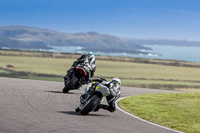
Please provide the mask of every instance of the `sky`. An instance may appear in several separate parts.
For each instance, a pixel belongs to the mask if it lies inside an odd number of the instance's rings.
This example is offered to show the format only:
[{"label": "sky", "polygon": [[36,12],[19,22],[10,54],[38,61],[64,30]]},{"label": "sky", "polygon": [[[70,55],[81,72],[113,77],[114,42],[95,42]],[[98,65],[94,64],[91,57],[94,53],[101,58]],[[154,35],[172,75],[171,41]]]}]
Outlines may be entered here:
[{"label": "sky", "polygon": [[124,38],[154,39],[173,39],[195,41],[200,41],[200,0],[0,0],[0,26],[18,25],[35,27],[59,31],[68,33],[87,32],[96,32],[102,34],[109,34]]}]

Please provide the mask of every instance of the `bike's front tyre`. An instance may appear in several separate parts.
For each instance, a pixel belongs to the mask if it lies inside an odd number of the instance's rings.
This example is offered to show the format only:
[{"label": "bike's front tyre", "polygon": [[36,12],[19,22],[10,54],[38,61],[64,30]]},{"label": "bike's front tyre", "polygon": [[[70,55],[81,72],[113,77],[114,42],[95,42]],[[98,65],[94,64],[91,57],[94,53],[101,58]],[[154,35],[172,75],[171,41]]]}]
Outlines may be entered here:
[{"label": "bike's front tyre", "polygon": [[80,114],[82,115],[86,115],[95,108],[98,104],[100,99],[97,95],[93,95],[85,104],[83,108],[80,110]]}]

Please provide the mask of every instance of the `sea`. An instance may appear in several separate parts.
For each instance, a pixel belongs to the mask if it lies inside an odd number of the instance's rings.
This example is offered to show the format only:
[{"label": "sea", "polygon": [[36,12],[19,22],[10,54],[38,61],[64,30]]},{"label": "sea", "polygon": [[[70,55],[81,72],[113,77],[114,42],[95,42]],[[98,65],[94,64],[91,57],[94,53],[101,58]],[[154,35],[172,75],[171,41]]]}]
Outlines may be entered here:
[{"label": "sea", "polygon": [[[156,45],[143,45],[152,49],[153,50],[149,51],[141,50],[144,52],[148,52],[148,54],[134,54],[122,52],[120,53],[108,52],[110,53],[100,52],[95,52],[94,51],[95,55],[114,56],[130,57],[143,58],[159,59],[176,60],[180,60],[184,61],[195,62],[200,63],[200,47],[184,47],[174,46]],[[91,50],[85,51],[84,50],[83,52],[82,47],[72,46],[49,46],[53,49],[50,51],[54,52],[63,53],[79,53],[84,54]]]},{"label": "sea", "polygon": [[[94,52],[95,55],[112,56],[129,57],[142,58],[161,59],[174,60],[178,60],[192,62],[200,63],[200,47],[191,47],[175,46],[157,45],[142,45],[150,48],[153,50],[141,50],[141,52],[149,53],[147,54],[136,54],[132,53],[120,52],[117,53],[112,51],[108,53],[102,52]],[[47,51],[61,53],[74,53],[85,54],[89,52],[90,51],[88,48],[88,51],[84,51],[82,47],[78,46],[48,46],[52,48],[50,50],[38,49],[19,49],[21,50],[40,51]],[[9,49],[11,48],[3,47],[5,48],[0,48],[3,49]]]}]

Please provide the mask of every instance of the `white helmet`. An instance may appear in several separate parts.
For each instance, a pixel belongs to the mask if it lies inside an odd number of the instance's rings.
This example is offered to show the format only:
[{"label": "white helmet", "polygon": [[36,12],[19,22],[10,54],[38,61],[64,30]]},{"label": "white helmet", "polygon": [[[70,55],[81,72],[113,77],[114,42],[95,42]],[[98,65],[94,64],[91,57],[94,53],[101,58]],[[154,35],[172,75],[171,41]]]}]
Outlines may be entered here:
[{"label": "white helmet", "polygon": [[114,83],[117,82],[118,82],[120,86],[121,84],[121,80],[118,78],[114,78],[110,81]]}]

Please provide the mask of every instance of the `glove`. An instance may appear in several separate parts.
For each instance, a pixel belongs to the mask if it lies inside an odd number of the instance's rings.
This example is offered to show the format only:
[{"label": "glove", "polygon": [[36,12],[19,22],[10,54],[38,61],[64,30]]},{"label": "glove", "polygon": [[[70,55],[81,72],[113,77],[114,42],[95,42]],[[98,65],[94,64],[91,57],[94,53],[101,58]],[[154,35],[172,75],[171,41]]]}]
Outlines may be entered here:
[{"label": "glove", "polygon": [[94,72],[92,70],[91,72],[91,77],[95,76],[94,75]]},{"label": "glove", "polygon": [[88,81],[84,81],[83,80],[82,85],[87,84],[90,82]]},{"label": "glove", "polygon": [[72,66],[72,67],[76,67],[78,65],[78,61],[74,61],[73,65]]}]

